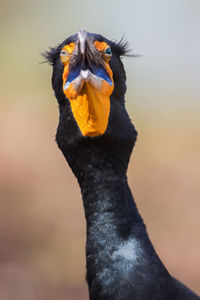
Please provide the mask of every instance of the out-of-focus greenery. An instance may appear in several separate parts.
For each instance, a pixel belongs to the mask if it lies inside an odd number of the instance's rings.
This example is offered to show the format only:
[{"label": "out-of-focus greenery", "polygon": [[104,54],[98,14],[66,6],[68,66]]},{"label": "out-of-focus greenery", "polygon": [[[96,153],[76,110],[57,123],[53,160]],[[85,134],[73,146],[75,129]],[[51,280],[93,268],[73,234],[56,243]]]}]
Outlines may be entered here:
[{"label": "out-of-focus greenery", "polygon": [[0,83],[0,135],[1,139],[0,160],[0,299],[38,300],[87,299],[87,290],[84,282],[85,264],[84,248],[85,238],[85,223],[79,188],[74,177],[56,146],[54,139],[58,118],[57,105],[51,87],[51,67],[46,64],[40,64],[43,60],[41,53],[50,46],[54,46],[82,27],[92,32],[98,32],[111,39],[118,40],[124,35],[128,41],[133,53],[143,55],[138,58],[123,58],[127,74],[127,108],[139,133],[137,144],[129,168],[129,181],[152,240],[159,254],[171,273],[200,293],[200,262],[199,258],[200,244],[200,200],[200,120],[199,116],[200,102],[200,40],[199,36],[200,20],[200,2],[196,0],[164,0],[94,1],[90,0],[80,1],[32,1],[0,1],[1,62]]}]

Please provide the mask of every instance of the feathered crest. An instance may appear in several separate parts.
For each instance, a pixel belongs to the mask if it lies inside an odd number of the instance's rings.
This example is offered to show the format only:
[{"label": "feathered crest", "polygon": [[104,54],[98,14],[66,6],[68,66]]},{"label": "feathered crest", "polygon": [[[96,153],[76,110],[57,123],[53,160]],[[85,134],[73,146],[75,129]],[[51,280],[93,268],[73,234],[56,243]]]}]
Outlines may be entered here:
[{"label": "feathered crest", "polygon": [[140,57],[140,55],[136,54],[131,54],[132,49],[130,47],[129,49],[129,44],[127,40],[126,42],[124,35],[123,35],[119,42],[113,42],[112,48],[114,49],[114,52],[120,56],[131,57]]},{"label": "feathered crest", "polygon": [[112,47],[115,53],[120,56],[124,56],[125,55],[130,51],[128,43],[125,39],[124,36],[119,40],[121,41],[115,42],[113,43]]},{"label": "feathered crest", "polygon": [[53,65],[56,59],[59,55],[58,47],[52,48],[54,47],[50,48],[49,47],[49,51],[44,51],[46,52],[42,53],[42,55],[45,59],[44,63],[47,62],[51,65]]}]

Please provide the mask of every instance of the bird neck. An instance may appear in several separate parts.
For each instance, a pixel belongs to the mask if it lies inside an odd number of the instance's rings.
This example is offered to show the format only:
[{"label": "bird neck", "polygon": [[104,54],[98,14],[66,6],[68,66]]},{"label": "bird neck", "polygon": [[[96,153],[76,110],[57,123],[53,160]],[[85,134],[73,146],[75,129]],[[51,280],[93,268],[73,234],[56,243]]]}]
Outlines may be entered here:
[{"label": "bird neck", "polygon": [[[140,299],[142,289],[141,284],[147,288],[152,285],[157,278],[161,278],[159,281],[159,287],[161,291],[164,285],[168,283],[169,275],[157,255],[149,239],[144,224],[135,204],[133,197],[128,186],[126,174],[130,156],[133,148],[135,139],[130,140],[122,137],[120,140],[106,135],[95,139],[85,139],[81,138],[76,142],[70,144],[69,139],[64,139],[64,131],[66,127],[60,125],[57,134],[57,142],[79,183],[81,190],[87,226],[86,258],[87,270],[87,278],[89,289],[90,299],[115,299],[114,295],[122,293],[128,294],[126,299],[134,293]],[[95,298],[96,291],[103,288],[99,293],[101,297]],[[155,265],[157,267],[152,276],[152,269]],[[131,287],[127,292],[127,286]]]},{"label": "bird neck", "polygon": [[[113,147],[109,152],[109,145],[106,149],[104,145],[104,150],[98,147],[86,145],[86,147],[82,147],[80,161],[75,152],[72,156],[76,156],[72,161],[68,160],[69,163],[74,173],[78,180],[81,190],[87,226],[87,245],[91,240],[93,245],[89,251],[95,252],[102,242],[112,240],[113,248],[119,240],[123,241],[134,235],[134,230],[137,235],[137,228],[145,229],[142,219],[139,214],[130,190],[128,186],[126,174],[131,151],[128,153],[120,147],[116,148],[114,153]],[[98,241],[94,236],[99,236]]]},{"label": "bird neck", "polygon": [[[118,281],[121,273],[125,274],[124,286],[127,286],[129,279],[135,286],[131,292],[138,293],[138,284],[141,280],[141,274],[146,274],[149,279],[147,284],[151,285],[154,280],[159,273],[164,283],[168,282],[169,276],[158,257],[150,241],[142,219],[138,211],[128,185],[126,175],[126,170],[121,167],[116,169],[116,163],[98,158],[98,163],[92,164],[92,158],[89,162],[87,166],[78,178],[81,189],[87,225],[86,261],[87,267],[87,279],[91,296],[93,294],[92,287],[100,288],[101,284],[106,285],[107,293],[113,289],[117,289],[116,284]],[[155,274],[151,276],[153,264],[157,266]]]},{"label": "bird neck", "polygon": [[125,236],[127,236],[129,227],[131,229],[134,222],[138,224],[138,221],[141,220],[127,183],[126,172],[122,172],[111,162],[98,160],[98,164],[93,165],[89,163],[81,177],[77,177],[80,184],[84,207],[87,224],[87,229],[93,228],[98,222],[99,226],[99,231],[110,234],[109,230],[109,226],[112,226],[112,231],[116,228],[123,237],[123,231],[126,232]]},{"label": "bird neck", "polygon": [[[79,183],[81,190],[87,224],[88,234],[92,227],[94,232],[97,230],[102,232],[102,238],[105,239],[107,234],[113,233],[116,237],[118,235],[122,238],[128,238],[130,231],[136,226],[144,226],[128,186],[126,174],[130,157],[133,147],[133,143],[122,144],[113,140],[110,144],[110,139],[105,140],[105,137],[100,143],[98,139],[92,141],[87,139],[80,142],[79,146],[69,148],[63,152],[71,168]],[[98,228],[94,226],[98,224]]]}]

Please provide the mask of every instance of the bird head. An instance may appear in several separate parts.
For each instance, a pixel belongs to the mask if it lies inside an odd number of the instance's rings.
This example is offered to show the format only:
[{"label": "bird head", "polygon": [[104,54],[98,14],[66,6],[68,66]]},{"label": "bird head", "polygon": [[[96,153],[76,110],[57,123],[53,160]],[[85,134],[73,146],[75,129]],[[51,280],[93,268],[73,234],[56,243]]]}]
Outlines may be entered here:
[{"label": "bird head", "polygon": [[124,68],[121,59],[122,56],[126,54],[127,48],[127,43],[122,41],[117,43],[107,39],[101,35],[87,32],[82,29],[77,34],[73,35],[66,39],[59,45],[44,54],[45,57],[53,67],[52,84],[55,94],[59,104],[60,114],[60,120],[57,133],[57,141],[60,148],[65,148],[79,140],[94,140],[108,137],[119,141],[127,140],[132,147],[136,137],[136,133],[126,111],[124,103],[124,97],[126,89],[126,78]]}]

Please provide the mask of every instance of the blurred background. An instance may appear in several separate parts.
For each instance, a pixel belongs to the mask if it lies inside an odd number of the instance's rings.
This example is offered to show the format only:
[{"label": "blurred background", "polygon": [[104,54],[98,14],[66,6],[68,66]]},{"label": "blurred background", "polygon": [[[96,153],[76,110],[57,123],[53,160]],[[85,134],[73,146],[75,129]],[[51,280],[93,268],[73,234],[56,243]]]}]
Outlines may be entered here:
[{"label": "blurred background", "polygon": [[152,241],[158,253],[170,272],[195,291],[200,293],[200,124],[200,0],[152,0],[106,1],[28,0],[8,1],[0,0],[1,60],[0,119],[0,300],[41,300],[88,299],[85,277],[85,222],[79,187],[72,173],[55,143],[55,134],[58,121],[58,110],[51,86],[51,67],[46,64],[39,64],[43,59],[40,54],[50,46],[54,46],[83,27],[89,31],[100,33],[111,39],[118,40],[124,35],[128,41],[133,53],[143,55],[138,58],[123,58],[127,74],[127,87],[126,102],[129,113],[139,133],[138,140],[130,164],[128,173],[130,185],[139,209],[145,221]]}]

